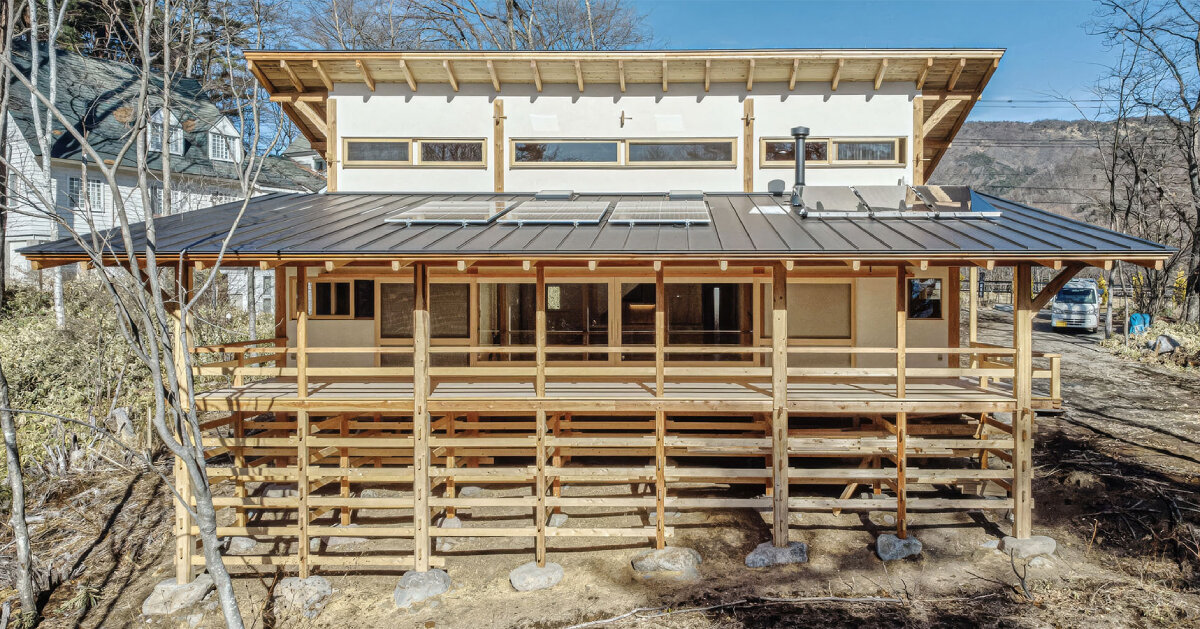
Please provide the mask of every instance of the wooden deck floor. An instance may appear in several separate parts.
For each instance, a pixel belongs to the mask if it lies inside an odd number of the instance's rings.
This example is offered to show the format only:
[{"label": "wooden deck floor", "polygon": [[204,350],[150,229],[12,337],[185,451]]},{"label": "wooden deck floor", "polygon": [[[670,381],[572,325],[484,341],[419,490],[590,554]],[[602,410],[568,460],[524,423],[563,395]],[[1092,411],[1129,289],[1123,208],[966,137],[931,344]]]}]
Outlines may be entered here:
[{"label": "wooden deck floor", "polygon": [[[548,381],[545,398],[536,398],[532,383],[511,381],[473,382],[435,381],[428,403],[432,412],[530,412],[535,410],[622,413],[663,411],[678,412],[769,412],[772,404],[769,383],[690,382],[666,382],[662,398],[654,396],[654,381]],[[897,398],[893,383],[841,383],[793,382],[788,385],[789,412],[797,414],[826,414],[882,412],[1003,412],[1012,410],[1014,402],[1010,392],[997,388],[983,389],[968,379],[909,380],[903,399]],[[309,383],[307,398],[299,398],[295,379],[277,378],[196,394],[199,410],[281,410],[343,411],[360,410],[403,412],[412,410],[412,384],[403,381],[325,379]]]}]

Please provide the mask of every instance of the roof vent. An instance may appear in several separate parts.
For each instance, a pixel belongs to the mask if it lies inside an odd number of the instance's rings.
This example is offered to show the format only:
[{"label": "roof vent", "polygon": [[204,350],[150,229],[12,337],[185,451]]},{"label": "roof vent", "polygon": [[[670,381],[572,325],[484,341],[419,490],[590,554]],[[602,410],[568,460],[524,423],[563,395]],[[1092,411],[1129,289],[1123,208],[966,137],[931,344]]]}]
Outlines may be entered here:
[{"label": "roof vent", "polygon": [[537,200],[572,200],[575,196],[574,190],[543,190],[536,193],[533,197]]},{"label": "roof vent", "polygon": [[700,190],[672,190],[668,192],[668,198],[671,200],[704,200],[704,193]]}]

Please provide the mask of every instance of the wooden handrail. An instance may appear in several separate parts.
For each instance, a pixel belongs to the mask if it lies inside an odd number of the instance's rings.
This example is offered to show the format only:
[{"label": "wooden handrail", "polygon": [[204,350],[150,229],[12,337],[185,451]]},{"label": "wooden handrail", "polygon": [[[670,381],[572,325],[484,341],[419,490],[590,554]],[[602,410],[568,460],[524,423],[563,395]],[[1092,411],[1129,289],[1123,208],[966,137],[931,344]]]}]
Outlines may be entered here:
[{"label": "wooden handrail", "polygon": [[[280,341],[286,341],[286,338],[279,337],[275,338],[263,339],[258,339],[236,342],[192,347],[193,353],[233,353],[233,349],[244,348],[250,345],[255,345],[269,343],[276,343]],[[268,348],[251,348],[254,349],[270,349]]]}]

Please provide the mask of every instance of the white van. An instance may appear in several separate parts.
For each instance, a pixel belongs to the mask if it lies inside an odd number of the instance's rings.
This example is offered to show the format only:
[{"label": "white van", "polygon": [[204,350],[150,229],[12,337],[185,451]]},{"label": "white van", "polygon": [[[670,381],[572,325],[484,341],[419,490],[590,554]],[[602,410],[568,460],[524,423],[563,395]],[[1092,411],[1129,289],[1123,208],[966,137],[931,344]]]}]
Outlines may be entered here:
[{"label": "white van", "polygon": [[1053,301],[1051,317],[1054,329],[1083,328],[1094,333],[1099,325],[1100,301],[1100,292],[1096,281],[1092,279],[1075,279],[1070,281],[1058,292]]}]

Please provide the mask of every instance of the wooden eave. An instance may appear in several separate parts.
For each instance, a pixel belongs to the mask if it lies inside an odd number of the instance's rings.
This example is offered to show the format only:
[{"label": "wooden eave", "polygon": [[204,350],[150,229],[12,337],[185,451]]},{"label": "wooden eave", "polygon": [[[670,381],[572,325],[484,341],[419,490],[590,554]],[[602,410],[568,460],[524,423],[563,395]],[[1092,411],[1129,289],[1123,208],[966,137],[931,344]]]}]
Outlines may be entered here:
[{"label": "wooden eave", "polygon": [[327,137],[314,118],[324,119],[330,84],[357,83],[374,91],[379,84],[398,84],[418,93],[422,85],[445,84],[455,87],[480,84],[500,93],[508,85],[570,85],[582,92],[590,86],[656,85],[665,91],[684,84],[740,83],[752,95],[755,84],[784,83],[792,91],[797,83],[825,83],[833,90],[848,82],[866,82],[879,90],[883,83],[910,82],[921,88],[924,128],[915,130],[923,140],[918,158],[924,161],[926,177],[932,173],[983,91],[1005,50],[1001,49],[802,49],[794,50],[608,51],[534,51],[246,51],[249,69],[318,151],[325,152]]}]

